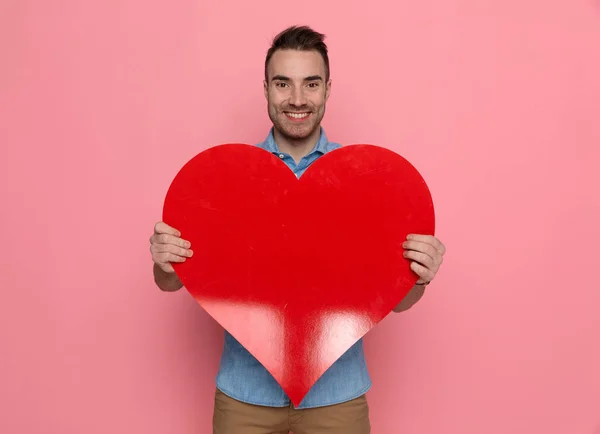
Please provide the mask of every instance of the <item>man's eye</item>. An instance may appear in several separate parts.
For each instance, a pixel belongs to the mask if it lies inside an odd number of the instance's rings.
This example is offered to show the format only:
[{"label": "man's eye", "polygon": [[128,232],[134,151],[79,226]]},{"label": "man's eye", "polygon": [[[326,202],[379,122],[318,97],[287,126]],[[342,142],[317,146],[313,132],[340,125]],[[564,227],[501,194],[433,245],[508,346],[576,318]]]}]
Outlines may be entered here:
[{"label": "man's eye", "polygon": [[277,84],[276,82],[276,87],[283,87],[287,86],[287,83],[282,82],[278,82]]},{"label": "man's eye", "polygon": [[318,87],[318,83],[314,82],[316,83],[310,83],[307,85],[311,88],[315,88]]}]

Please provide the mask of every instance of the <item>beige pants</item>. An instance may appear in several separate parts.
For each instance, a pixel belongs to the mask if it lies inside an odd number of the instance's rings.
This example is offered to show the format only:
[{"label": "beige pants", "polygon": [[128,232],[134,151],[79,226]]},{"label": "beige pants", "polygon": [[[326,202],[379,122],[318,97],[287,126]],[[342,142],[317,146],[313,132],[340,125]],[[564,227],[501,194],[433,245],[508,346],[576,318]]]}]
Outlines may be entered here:
[{"label": "beige pants", "polygon": [[213,421],[213,434],[287,434],[291,431],[295,434],[370,434],[369,410],[365,395],[351,401],[331,406],[307,409],[296,409],[292,406],[275,408],[251,405],[232,399],[217,389],[215,396],[215,401]]}]

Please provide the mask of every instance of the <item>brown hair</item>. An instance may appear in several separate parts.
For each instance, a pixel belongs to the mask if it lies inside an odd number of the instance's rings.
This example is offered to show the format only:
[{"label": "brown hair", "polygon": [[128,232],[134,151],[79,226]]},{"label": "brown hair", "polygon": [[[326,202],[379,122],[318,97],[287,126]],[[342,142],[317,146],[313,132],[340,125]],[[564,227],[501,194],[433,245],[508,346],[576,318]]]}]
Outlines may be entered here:
[{"label": "brown hair", "polygon": [[315,50],[320,53],[324,61],[326,74],[325,81],[329,81],[330,71],[329,66],[328,49],[324,41],[325,35],[317,32],[306,26],[293,26],[286,29],[277,35],[275,37],[272,44],[267,53],[265,63],[265,80],[268,81],[267,68],[269,61],[275,51],[283,49],[292,49],[304,51],[310,51]]}]

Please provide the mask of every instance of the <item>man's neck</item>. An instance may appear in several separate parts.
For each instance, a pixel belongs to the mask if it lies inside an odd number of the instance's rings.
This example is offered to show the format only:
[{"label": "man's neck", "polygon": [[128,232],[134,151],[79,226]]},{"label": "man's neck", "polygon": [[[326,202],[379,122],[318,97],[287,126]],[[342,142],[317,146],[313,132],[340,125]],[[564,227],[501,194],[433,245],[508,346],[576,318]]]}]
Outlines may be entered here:
[{"label": "man's neck", "polygon": [[320,138],[321,130],[319,126],[312,134],[305,138],[296,140],[285,137],[275,128],[273,132],[275,141],[280,151],[290,155],[297,163],[305,156],[312,151]]}]

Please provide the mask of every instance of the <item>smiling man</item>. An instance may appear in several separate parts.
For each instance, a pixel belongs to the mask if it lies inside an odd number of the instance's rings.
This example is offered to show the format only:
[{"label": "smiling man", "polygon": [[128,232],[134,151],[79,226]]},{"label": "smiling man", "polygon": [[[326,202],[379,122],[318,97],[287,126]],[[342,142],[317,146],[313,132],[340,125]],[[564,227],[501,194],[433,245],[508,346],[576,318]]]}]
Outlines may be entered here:
[{"label": "smiling man", "polygon": [[[295,409],[283,390],[270,374],[234,337],[225,331],[225,342],[218,373],[213,422],[213,434],[287,434],[291,431],[295,434],[370,434],[369,410],[365,394],[372,386],[365,360],[361,339],[330,367],[311,389],[299,406]],[[321,156],[342,146],[329,141],[321,124],[331,89],[331,84],[328,52],[323,35],[307,27],[291,27],[276,36],[265,60],[264,92],[268,105],[268,113],[273,125],[265,141],[257,145],[276,155],[299,177]],[[189,241],[183,239],[177,229],[158,222],[150,239],[155,282],[162,291],[176,291],[183,286],[173,269],[172,262],[182,262],[193,255]],[[426,286],[433,280],[442,262],[446,247],[435,237],[416,234],[409,236],[404,245],[406,258],[411,259],[411,268],[420,278],[415,286],[393,311],[401,312],[411,308],[422,296]]]},{"label": "smiling man", "polygon": [[[321,134],[320,124],[325,112],[325,106],[331,90],[328,61],[324,61],[323,53],[327,54],[324,47],[322,53],[316,49],[302,49],[303,46],[311,47],[319,44],[319,35],[303,35],[298,32],[289,31],[278,38],[267,54],[265,69],[264,91],[267,99],[269,116],[273,124],[272,134],[263,145],[274,151],[278,150],[290,156],[297,162],[310,153],[319,141]],[[297,37],[302,35],[305,39]],[[310,40],[311,36],[316,39]]]}]

